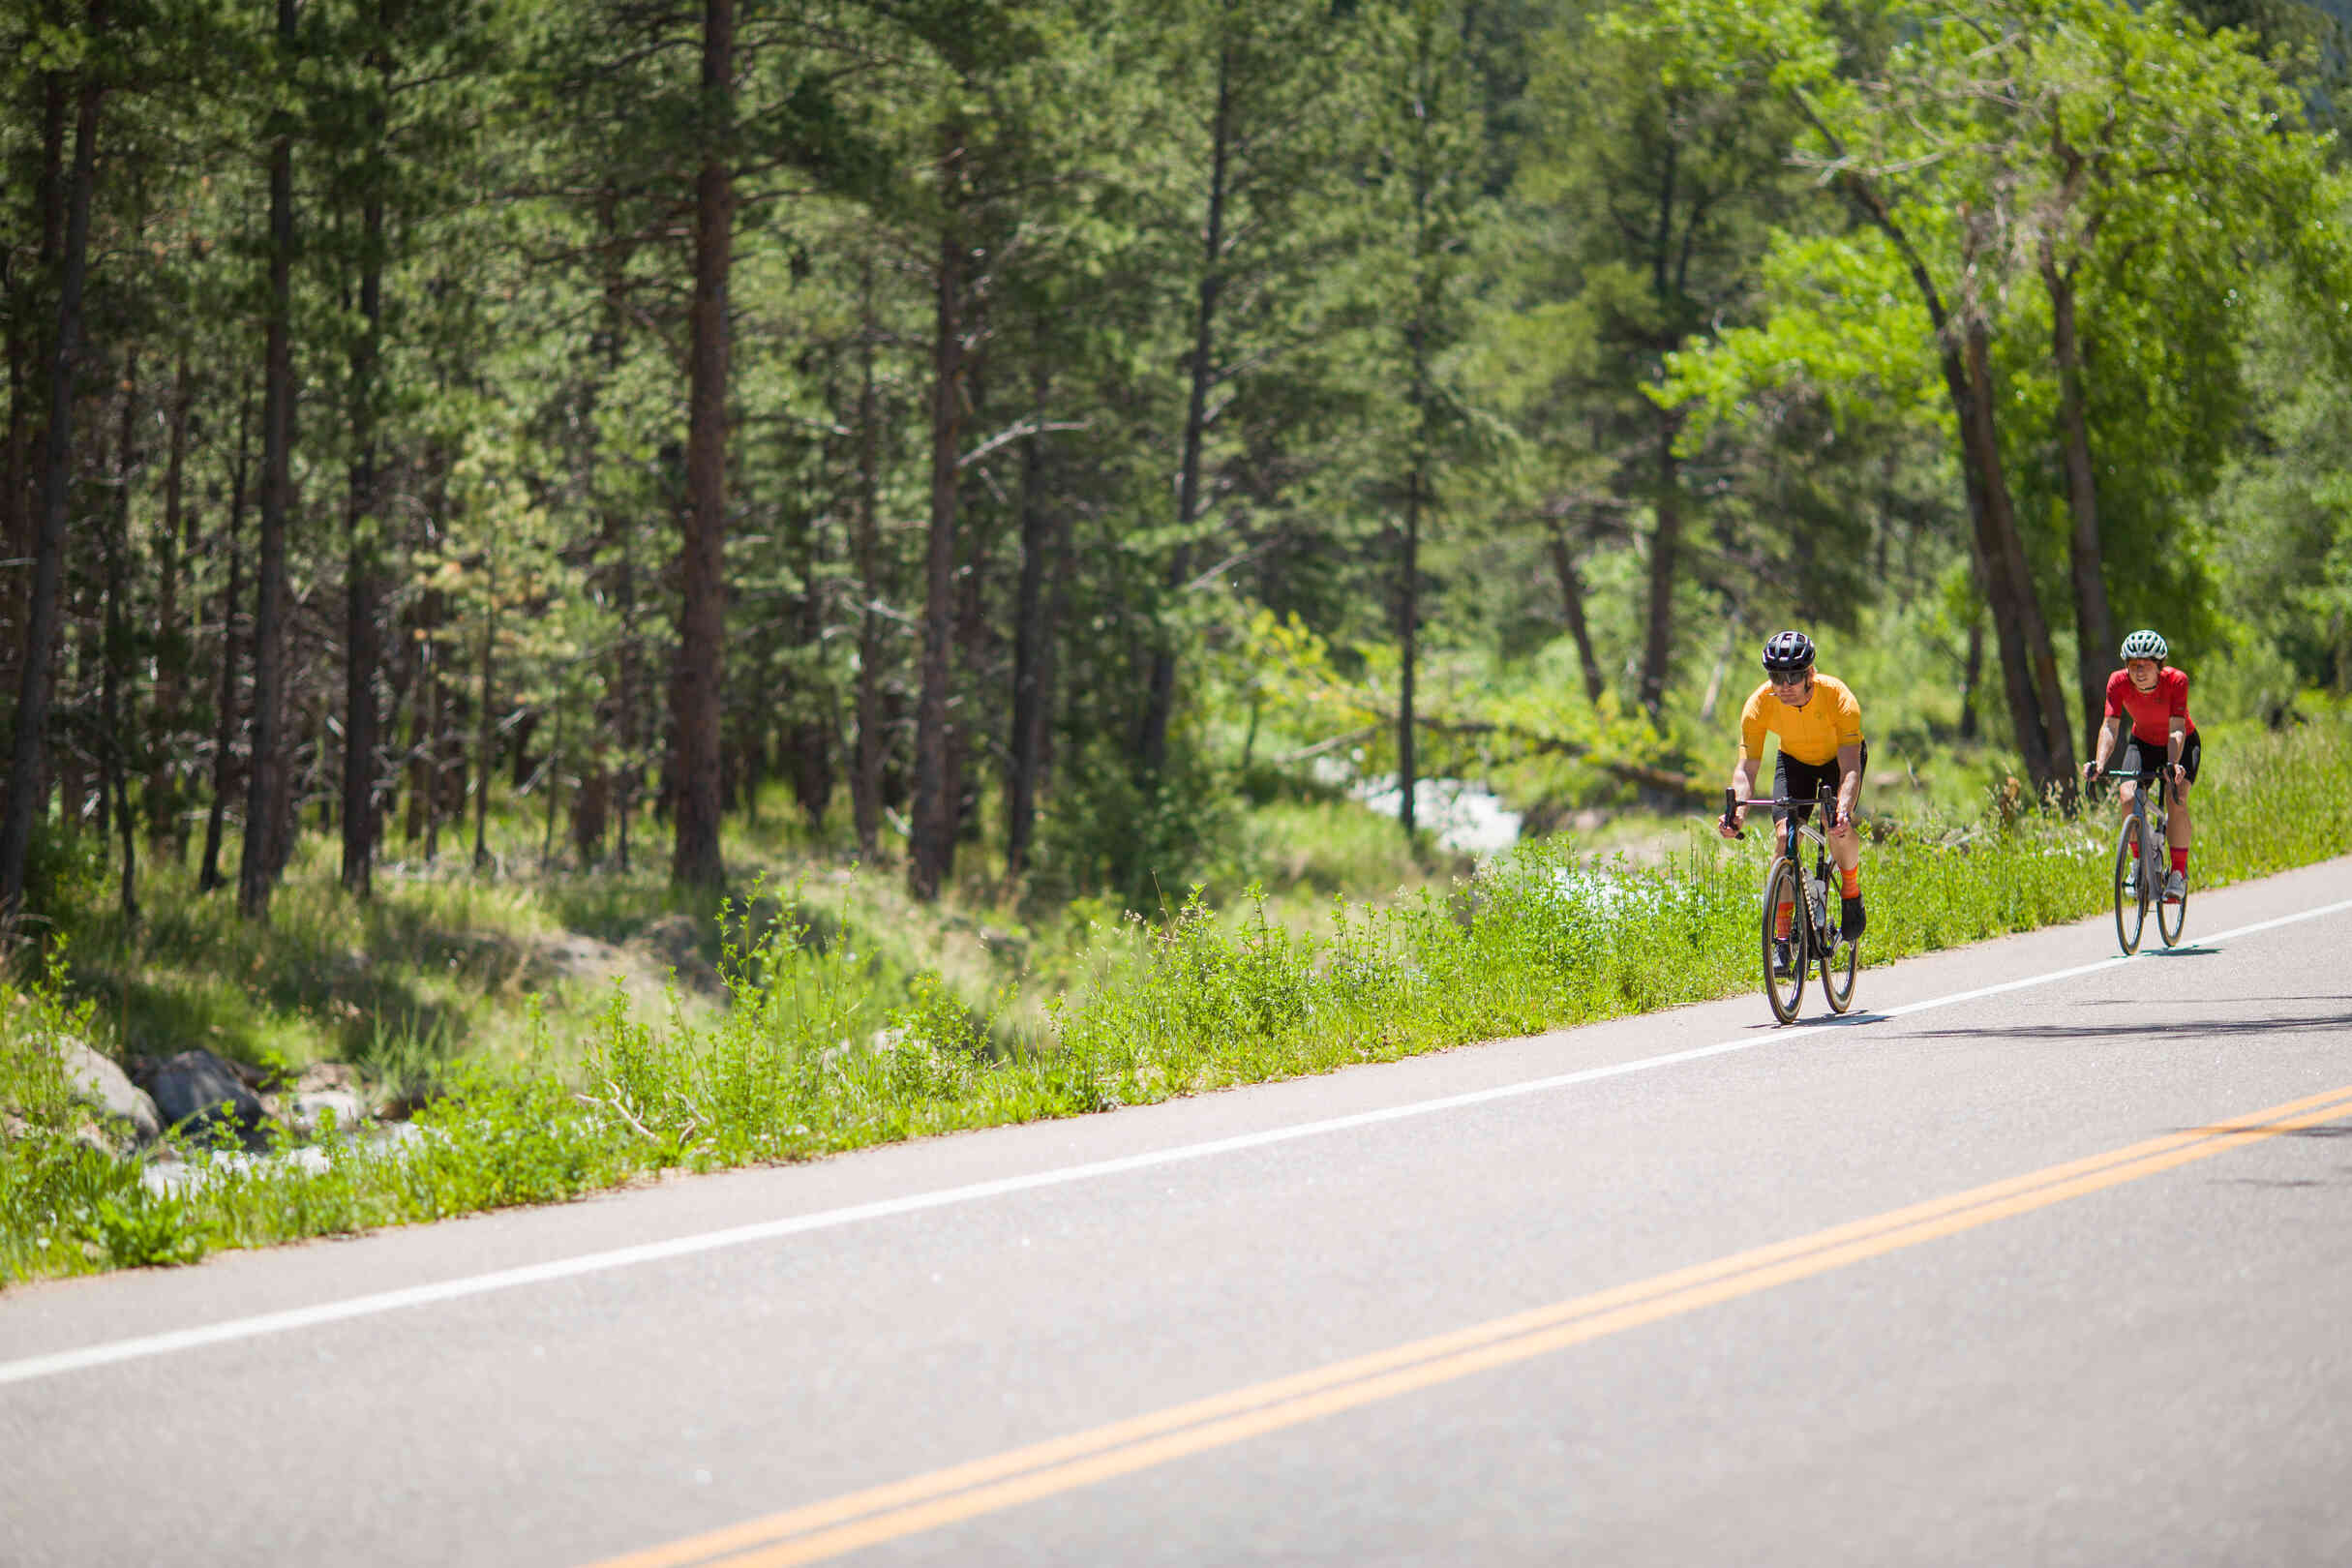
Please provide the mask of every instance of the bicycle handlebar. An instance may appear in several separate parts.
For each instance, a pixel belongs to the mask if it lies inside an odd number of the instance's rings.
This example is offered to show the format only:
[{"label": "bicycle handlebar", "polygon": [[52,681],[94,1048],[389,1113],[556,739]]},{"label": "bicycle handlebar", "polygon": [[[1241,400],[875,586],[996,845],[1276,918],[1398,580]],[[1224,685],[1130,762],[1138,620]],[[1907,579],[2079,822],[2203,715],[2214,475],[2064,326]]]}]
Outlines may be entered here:
[{"label": "bicycle handlebar", "polygon": [[[1732,787],[1724,789],[1724,808],[1719,821],[1726,824],[1734,823],[1734,812],[1737,806],[1808,809],[1819,804],[1827,812],[1835,809],[1835,793],[1829,785],[1824,784],[1815,798],[1769,797],[1740,799]],[[1744,830],[1734,825],[1733,836],[1744,839]]]}]

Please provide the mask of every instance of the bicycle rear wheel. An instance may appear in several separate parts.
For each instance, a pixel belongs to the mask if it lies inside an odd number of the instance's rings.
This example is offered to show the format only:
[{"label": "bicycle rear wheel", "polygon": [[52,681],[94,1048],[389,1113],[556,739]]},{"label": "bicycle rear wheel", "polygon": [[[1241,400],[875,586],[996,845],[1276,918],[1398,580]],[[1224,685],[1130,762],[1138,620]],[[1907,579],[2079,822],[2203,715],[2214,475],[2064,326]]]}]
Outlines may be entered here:
[{"label": "bicycle rear wheel", "polygon": [[1776,976],[1774,962],[1778,910],[1783,903],[1793,906],[1802,902],[1796,861],[1784,856],[1773,859],[1764,881],[1761,910],[1762,962],[1765,993],[1777,1021],[1785,1024],[1796,1021],[1809,966],[1806,940],[1806,922],[1800,910],[1793,909],[1787,941],[1790,955],[1788,976]]},{"label": "bicycle rear wheel", "polygon": [[2139,859],[2132,852],[2141,822],[2136,816],[2126,815],[2119,832],[2112,878],[2116,930],[2122,951],[2127,956],[2135,952],[2142,935],[2149,905],[2147,878],[2139,874]]}]

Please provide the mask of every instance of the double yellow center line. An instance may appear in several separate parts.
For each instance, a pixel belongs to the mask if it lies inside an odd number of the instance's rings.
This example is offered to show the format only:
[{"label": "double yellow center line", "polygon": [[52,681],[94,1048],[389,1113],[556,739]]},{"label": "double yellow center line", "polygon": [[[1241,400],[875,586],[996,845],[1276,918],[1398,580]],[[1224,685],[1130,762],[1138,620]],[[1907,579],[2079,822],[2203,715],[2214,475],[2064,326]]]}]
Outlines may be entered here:
[{"label": "double yellow center line", "polygon": [[2208,1159],[2250,1142],[2352,1116],[2352,1085],[2220,1124],[2189,1130],[1570,1300],[794,1510],[609,1560],[597,1568],[773,1568],[814,1562],[1134,1472],[1257,1435],[1543,1355]]}]

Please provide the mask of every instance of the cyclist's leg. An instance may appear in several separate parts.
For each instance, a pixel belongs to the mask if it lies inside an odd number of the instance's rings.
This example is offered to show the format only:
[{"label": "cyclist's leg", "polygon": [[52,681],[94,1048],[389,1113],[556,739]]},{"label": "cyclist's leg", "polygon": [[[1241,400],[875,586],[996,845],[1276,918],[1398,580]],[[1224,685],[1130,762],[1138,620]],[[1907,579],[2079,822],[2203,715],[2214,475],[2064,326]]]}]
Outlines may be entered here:
[{"label": "cyclist's leg", "polygon": [[2182,758],[2185,780],[2174,786],[2168,836],[2171,847],[2186,851],[2193,842],[2193,829],[2188,801],[2197,782],[2201,762],[2201,736],[2193,733],[2186,738]]},{"label": "cyclist's leg", "polygon": [[[1786,806],[1775,806],[1773,812],[1773,840],[1777,854],[1795,859],[1798,843],[1794,814]],[[1779,799],[1790,799],[1797,793],[1792,786],[1802,781],[1804,770],[1802,765],[1794,765],[1785,752],[1777,754],[1774,768],[1772,795]],[[1774,911],[1774,932],[1776,945],[1776,967],[1785,973],[1789,966],[1787,945],[1794,919],[1794,902],[1783,902]]]},{"label": "cyclist's leg", "polygon": [[[2184,746],[2183,765],[2186,781],[2175,785],[2167,820],[2167,838],[2171,872],[2185,884],[2190,849],[2194,840],[2193,820],[2189,802],[2201,760],[2201,737],[2191,733]],[[2168,886],[2168,891],[2177,897],[2182,890]]]},{"label": "cyclist's leg", "polygon": [[[1857,941],[1863,933],[1867,922],[1859,880],[1861,843],[1858,829],[1851,825],[1842,829],[1832,827],[1826,834],[1830,858],[1841,873],[1839,935],[1848,941]],[[1861,742],[1857,759],[1855,805],[1858,814],[1859,793],[1867,766],[1867,740]],[[1843,787],[1843,768],[1834,758],[1825,769],[1833,788]]]},{"label": "cyclist's leg", "polygon": [[2113,762],[2109,774],[2117,781],[2117,800],[2123,814],[2128,815],[2141,784],[2141,777],[2162,762],[2165,753],[2163,747],[2150,748],[2126,729],[2122,749]]}]

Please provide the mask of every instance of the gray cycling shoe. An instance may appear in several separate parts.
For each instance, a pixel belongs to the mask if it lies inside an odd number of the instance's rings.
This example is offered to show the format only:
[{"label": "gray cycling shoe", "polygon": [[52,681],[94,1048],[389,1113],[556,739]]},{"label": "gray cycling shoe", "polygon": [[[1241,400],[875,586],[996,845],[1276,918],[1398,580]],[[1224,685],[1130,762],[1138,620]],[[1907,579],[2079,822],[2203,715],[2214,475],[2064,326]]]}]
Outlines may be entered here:
[{"label": "gray cycling shoe", "polygon": [[1772,949],[1772,973],[1775,979],[1788,979],[1794,974],[1794,963],[1791,941],[1786,938],[1775,938]]},{"label": "gray cycling shoe", "polygon": [[2163,893],[2164,900],[2169,903],[2178,903],[2184,901],[2186,894],[2186,881],[2184,873],[2176,870],[2168,872],[2164,881]]}]

